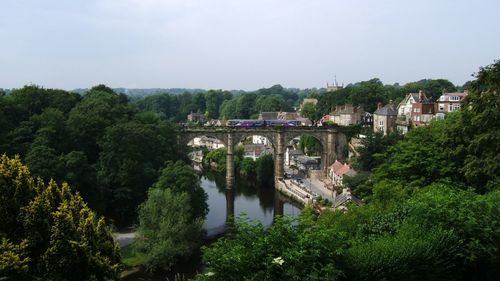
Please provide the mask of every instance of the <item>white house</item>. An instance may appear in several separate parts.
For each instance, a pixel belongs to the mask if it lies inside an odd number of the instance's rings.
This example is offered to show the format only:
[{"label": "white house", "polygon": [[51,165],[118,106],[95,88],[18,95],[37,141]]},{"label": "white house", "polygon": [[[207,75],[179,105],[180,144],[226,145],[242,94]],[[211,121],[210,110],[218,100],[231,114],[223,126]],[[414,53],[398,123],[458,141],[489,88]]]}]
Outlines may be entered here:
[{"label": "white house", "polygon": [[329,172],[329,176],[334,186],[343,186],[343,177],[346,176],[353,176],[357,174],[357,172],[350,167],[347,163],[343,164],[337,160],[330,166]]},{"label": "white house", "polygon": [[252,144],[259,144],[266,145],[266,147],[269,143],[269,142],[268,138],[258,135],[252,135]]},{"label": "white house", "polygon": [[459,110],[464,99],[468,94],[467,92],[461,93],[449,93],[443,92],[443,93],[437,101],[436,116],[437,118],[442,119],[444,118],[445,114],[449,112],[453,112]]}]

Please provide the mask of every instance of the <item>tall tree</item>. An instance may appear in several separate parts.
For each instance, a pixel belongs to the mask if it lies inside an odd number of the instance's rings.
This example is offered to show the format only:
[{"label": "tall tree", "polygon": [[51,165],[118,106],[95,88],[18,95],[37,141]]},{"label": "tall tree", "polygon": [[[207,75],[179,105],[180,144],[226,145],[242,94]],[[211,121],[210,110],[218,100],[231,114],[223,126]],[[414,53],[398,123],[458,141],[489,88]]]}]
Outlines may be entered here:
[{"label": "tall tree", "polygon": [[68,128],[71,128],[71,137],[75,140],[74,147],[85,152],[90,162],[95,163],[98,158],[100,150],[98,144],[98,142],[103,135],[106,128],[120,121],[126,121],[131,117],[133,110],[127,104],[126,98],[111,91],[104,86],[98,86],[89,91],[84,97],[81,102],[74,107],[69,114],[68,122]]},{"label": "tall tree", "polygon": [[177,193],[169,189],[151,188],[148,193],[148,197],[146,201],[139,206],[139,225],[137,230],[138,234],[135,244],[135,249],[145,255],[145,267],[150,270],[161,269],[168,270],[178,262],[190,257],[194,249],[198,247],[202,237],[202,233],[203,220],[199,218],[193,219],[192,211],[188,194],[184,192]]},{"label": "tall tree", "polygon": [[120,257],[118,249],[105,225],[103,218],[98,219],[78,194],[72,193],[67,183],[59,187],[53,180],[46,185],[40,180],[34,181],[27,167],[21,164],[19,158],[10,159],[4,155],[0,161],[0,179],[2,218],[0,222],[0,236],[2,240],[0,247],[0,279],[11,280],[118,280],[120,271]]},{"label": "tall tree", "polygon": [[208,212],[207,195],[201,186],[199,177],[195,172],[192,167],[180,161],[175,162],[171,162],[167,162],[166,167],[162,170],[157,182],[153,186],[154,188],[169,189],[175,193],[184,193],[188,194],[193,216],[197,218],[203,218]]},{"label": "tall tree", "polygon": [[184,147],[177,145],[177,134],[173,126],[169,123],[162,121],[156,124],[144,124],[137,121],[132,121],[125,123],[120,123],[108,128],[99,144],[101,152],[98,164],[98,180],[104,201],[107,206],[107,213],[122,223],[135,218],[135,212],[139,203],[145,201],[147,189],[157,180],[159,169],[164,165],[165,161],[181,159],[184,157]]}]

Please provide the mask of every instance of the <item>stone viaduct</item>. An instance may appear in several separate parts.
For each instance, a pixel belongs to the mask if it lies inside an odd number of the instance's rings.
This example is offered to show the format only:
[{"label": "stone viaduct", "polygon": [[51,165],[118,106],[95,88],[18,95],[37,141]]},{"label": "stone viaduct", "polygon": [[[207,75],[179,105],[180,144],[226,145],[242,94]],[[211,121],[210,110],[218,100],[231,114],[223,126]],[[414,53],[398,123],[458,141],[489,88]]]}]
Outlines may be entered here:
[{"label": "stone viaduct", "polygon": [[221,126],[223,127],[185,127],[181,129],[179,142],[187,145],[189,141],[197,137],[205,136],[220,139],[227,149],[226,176],[227,188],[233,187],[235,174],[234,169],[234,148],[240,142],[253,135],[257,135],[265,137],[269,140],[274,149],[275,177],[276,182],[284,177],[284,156],[287,145],[296,137],[304,135],[309,135],[315,138],[320,142],[322,147],[321,162],[323,171],[326,175],[329,166],[342,155],[346,145],[346,137],[334,128],[321,127],[229,127]]}]

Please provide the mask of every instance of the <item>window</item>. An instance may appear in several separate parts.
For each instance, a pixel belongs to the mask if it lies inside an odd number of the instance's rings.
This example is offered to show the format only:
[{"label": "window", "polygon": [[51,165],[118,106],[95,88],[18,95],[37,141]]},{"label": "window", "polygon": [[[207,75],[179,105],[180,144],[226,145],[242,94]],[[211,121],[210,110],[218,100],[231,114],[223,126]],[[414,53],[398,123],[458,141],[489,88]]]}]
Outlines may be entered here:
[{"label": "window", "polygon": [[439,111],[444,111],[444,104],[441,104],[440,102],[439,107]]},{"label": "window", "polygon": [[384,125],[384,121],[382,120],[379,121],[379,126],[383,126]]},{"label": "window", "polygon": [[458,96],[451,96],[450,99],[450,101],[459,101],[460,99],[460,97]]}]

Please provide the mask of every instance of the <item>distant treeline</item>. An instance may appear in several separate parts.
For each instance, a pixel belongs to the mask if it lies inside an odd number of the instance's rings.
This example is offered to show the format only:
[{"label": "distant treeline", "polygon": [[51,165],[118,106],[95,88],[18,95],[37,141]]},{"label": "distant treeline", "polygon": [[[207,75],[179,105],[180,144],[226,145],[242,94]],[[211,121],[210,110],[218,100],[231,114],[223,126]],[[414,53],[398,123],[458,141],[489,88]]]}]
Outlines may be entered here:
[{"label": "distant treeline", "polygon": [[318,98],[318,105],[306,112],[307,117],[316,120],[337,104],[351,103],[364,106],[367,111],[373,111],[377,103],[401,100],[407,92],[413,92],[423,89],[431,97],[437,97],[444,88],[450,91],[460,90],[447,80],[424,80],[404,85],[383,85],[378,78],[346,86],[334,92],[327,92],[323,89],[287,89],[277,85],[251,92],[232,93],[228,91],[217,90],[185,92],[181,94],[164,93],[151,95],[131,101],[129,96],[102,85],[94,87],[82,95],[78,93],[55,89],[47,89],[34,85],[8,91],[0,91],[0,152],[11,156],[18,153],[34,174],[45,179],[53,178],[60,182],[67,181],[100,213],[121,222],[134,217],[137,205],[146,199],[146,191],[157,179],[160,170],[166,161],[185,159],[185,147],[178,147],[175,123],[185,121],[188,114],[192,112],[203,113],[207,119],[256,118],[260,112],[277,111],[293,111],[305,97]]}]

